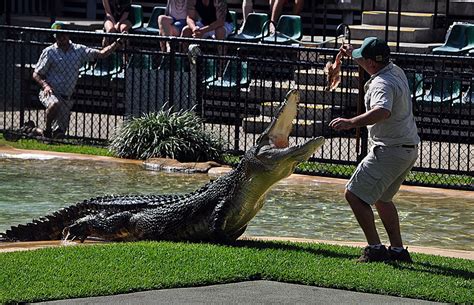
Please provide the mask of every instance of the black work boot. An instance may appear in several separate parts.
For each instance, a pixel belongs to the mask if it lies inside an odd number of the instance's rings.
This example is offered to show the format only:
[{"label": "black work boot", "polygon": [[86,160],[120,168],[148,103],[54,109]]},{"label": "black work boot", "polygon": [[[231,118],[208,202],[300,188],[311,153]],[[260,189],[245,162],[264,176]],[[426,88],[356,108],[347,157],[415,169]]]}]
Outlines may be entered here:
[{"label": "black work boot", "polygon": [[378,248],[378,249],[367,246],[363,249],[362,255],[358,258],[357,262],[363,263],[374,262],[385,262],[390,260],[387,249],[384,245],[383,245]]},{"label": "black work boot", "polygon": [[391,261],[413,263],[413,261],[407,249],[407,248],[402,250],[401,252],[397,252],[390,247],[388,249],[388,254]]}]

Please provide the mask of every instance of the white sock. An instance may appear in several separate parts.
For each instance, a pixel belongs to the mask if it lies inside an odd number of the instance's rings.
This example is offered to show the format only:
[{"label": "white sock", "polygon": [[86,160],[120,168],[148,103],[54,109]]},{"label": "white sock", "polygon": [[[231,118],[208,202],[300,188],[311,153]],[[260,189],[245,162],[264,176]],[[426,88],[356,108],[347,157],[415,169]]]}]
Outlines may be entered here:
[{"label": "white sock", "polygon": [[405,249],[402,247],[390,247],[390,249],[398,253],[400,253]]},{"label": "white sock", "polygon": [[371,245],[369,245],[370,248],[378,250],[379,249],[383,246],[380,242],[379,244]]}]

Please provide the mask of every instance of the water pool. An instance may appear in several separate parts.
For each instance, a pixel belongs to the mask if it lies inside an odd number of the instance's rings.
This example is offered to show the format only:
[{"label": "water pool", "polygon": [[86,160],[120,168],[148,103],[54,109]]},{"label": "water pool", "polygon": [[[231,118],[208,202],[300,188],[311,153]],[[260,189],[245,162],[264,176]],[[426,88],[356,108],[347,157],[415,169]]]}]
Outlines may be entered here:
[{"label": "water pool", "polygon": [[[208,181],[209,177],[204,174],[195,174],[167,173],[145,170],[140,165],[105,162],[55,159],[46,160],[0,159],[0,232],[5,231],[9,226],[27,222],[34,218],[50,213],[57,209],[92,197],[113,194],[187,193],[199,187]],[[346,241],[365,241],[364,237],[349,207],[343,197],[343,185],[322,183],[318,184],[296,183],[286,180],[273,187],[262,210],[251,222],[246,231],[246,235],[294,237]],[[474,196],[459,198],[426,193],[422,194],[404,191],[399,193],[396,199],[401,221],[403,238],[407,245],[427,246],[474,251]],[[388,240],[383,231],[381,221],[376,221],[383,240]]]}]

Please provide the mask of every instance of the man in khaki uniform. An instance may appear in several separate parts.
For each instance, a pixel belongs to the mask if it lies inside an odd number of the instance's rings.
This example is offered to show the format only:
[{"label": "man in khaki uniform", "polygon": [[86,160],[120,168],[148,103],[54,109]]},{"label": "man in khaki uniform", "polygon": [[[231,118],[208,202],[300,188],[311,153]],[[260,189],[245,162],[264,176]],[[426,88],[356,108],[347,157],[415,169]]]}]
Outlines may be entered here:
[{"label": "man in khaki uniform", "polygon": [[[342,47],[341,50],[345,56],[350,56],[366,71],[371,75],[364,87],[366,112],[353,118],[335,118],[328,125],[336,130],[347,130],[353,128],[367,126],[371,148],[370,152],[361,162],[346,186],[345,197],[352,209],[354,214],[366,237],[368,244],[358,262],[389,261],[413,262],[407,250],[403,246],[397,209],[392,201],[400,186],[415,163],[418,156],[418,145],[420,141],[412,110],[412,103],[408,81],[402,69],[390,62],[390,49],[384,41],[375,37],[367,37],[360,48],[355,49],[350,45]],[[372,204],[375,206],[389,237],[390,243],[388,250],[381,242],[375,226]]]}]

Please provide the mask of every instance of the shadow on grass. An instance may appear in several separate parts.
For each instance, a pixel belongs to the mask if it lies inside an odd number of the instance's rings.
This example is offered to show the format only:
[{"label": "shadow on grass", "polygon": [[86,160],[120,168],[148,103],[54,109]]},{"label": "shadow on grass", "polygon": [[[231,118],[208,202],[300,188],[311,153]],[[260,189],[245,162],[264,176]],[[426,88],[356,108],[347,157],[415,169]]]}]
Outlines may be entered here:
[{"label": "shadow on grass", "polygon": [[260,249],[288,250],[291,251],[303,251],[308,252],[312,254],[317,255],[328,257],[347,259],[353,259],[357,257],[353,255],[342,253],[325,249],[313,249],[308,245],[300,244],[288,244],[281,242],[263,241],[243,240],[239,240],[229,245],[236,247],[244,247]]},{"label": "shadow on grass", "polygon": [[407,270],[424,273],[429,273],[446,276],[465,279],[466,280],[472,280],[474,277],[474,272],[466,270],[452,268],[428,262],[419,262],[415,261],[415,262],[411,264],[404,263],[398,264],[400,263],[387,263],[393,267],[393,268],[401,270]]},{"label": "shadow on grass", "polygon": [[[244,247],[260,249],[269,249],[295,251],[304,251],[314,255],[336,258],[354,260],[359,256],[333,251],[326,249],[315,249],[307,245],[301,244],[288,244],[280,242],[264,241],[239,240],[229,245],[236,247]],[[432,274],[460,278],[467,280],[472,280],[474,277],[474,272],[471,271],[453,268],[429,262],[420,262],[416,261],[412,264],[404,263],[390,262],[386,264],[400,270],[408,270],[417,272],[430,273]]]}]

